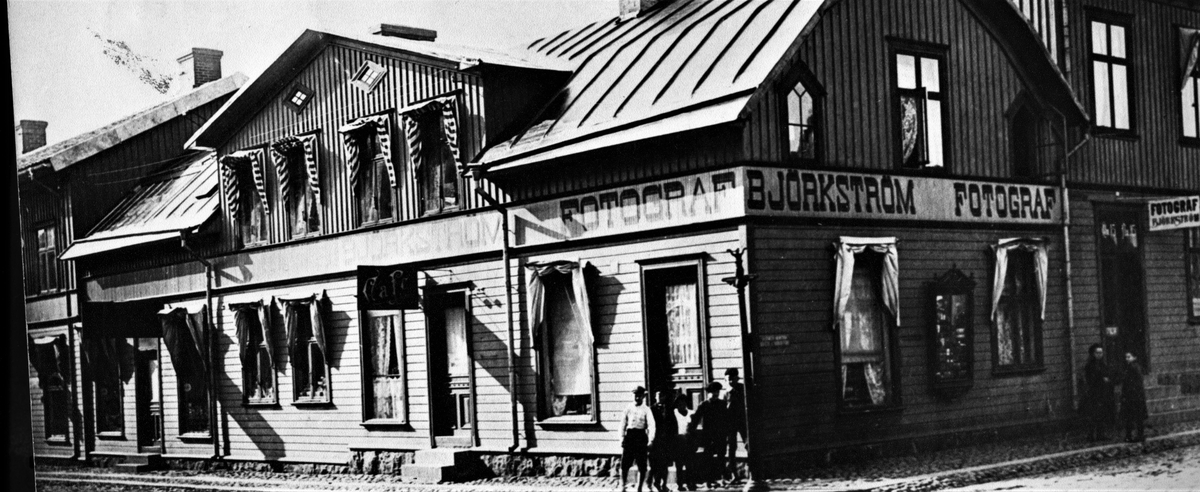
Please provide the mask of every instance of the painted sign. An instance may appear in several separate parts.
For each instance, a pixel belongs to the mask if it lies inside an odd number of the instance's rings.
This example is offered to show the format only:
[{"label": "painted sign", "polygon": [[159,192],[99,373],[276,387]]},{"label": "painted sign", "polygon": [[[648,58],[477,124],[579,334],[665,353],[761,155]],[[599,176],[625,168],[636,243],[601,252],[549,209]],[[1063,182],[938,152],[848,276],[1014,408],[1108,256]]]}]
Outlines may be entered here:
[{"label": "painted sign", "polygon": [[419,295],[417,283],[417,272],[400,266],[369,266],[359,265],[357,273],[357,290],[356,294],[359,310],[380,310],[413,309],[419,308]]},{"label": "painted sign", "polygon": [[745,170],[747,192],[746,205],[750,214],[757,215],[900,220],[1029,224],[1053,224],[1061,219],[1058,190],[1052,186],[996,183],[950,179],[787,169],[749,168]]},{"label": "painted sign", "polygon": [[1190,196],[1172,198],[1152,201],[1147,204],[1148,220],[1148,228],[1150,232],[1196,227],[1200,227],[1200,196]]}]

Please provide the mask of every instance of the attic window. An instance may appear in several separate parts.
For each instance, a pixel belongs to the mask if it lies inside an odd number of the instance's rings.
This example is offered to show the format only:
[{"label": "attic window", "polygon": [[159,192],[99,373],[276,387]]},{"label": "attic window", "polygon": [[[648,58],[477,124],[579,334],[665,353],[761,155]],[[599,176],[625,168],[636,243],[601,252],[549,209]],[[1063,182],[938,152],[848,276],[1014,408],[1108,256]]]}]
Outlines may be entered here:
[{"label": "attic window", "polygon": [[385,68],[378,64],[368,60],[363,62],[363,64],[356,72],[351,81],[351,85],[369,93],[376,87],[383,78],[386,73]]},{"label": "attic window", "polygon": [[297,113],[303,111],[306,106],[310,103],[314,93],[313,90],[303,84],[297,83],[291,89],[288,93],[289,94],[285,102],[291,109]]}]

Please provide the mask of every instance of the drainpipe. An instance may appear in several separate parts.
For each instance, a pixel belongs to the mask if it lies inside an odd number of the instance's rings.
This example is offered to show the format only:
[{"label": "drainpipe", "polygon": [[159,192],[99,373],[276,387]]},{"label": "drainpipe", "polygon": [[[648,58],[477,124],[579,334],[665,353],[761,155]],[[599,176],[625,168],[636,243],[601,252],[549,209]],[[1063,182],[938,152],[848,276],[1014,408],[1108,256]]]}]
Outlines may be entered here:
[{"label": "drainpipe", "polygon": [[475,192],[491,206],[496,207],[502,216],[502,260],[504,271],[507,320],[507,340],[508,348],[507,353],[508,375],[510,386],[511,423],[512,429],[512,444],[508,452],[512,452],[520,448],[519,420],[517,392],[517,369],[515,363],[515,338],[512,278],[510,260],[509,224],[508,209],[481,187],[476,187]]},{"label": "drainpipe", "polygon": [[[213,453],[212,460],[217,460],[221,458],[220,444],[217,427],[217,406],[216,402],[218,393],[216,381],[216,365],[215,335],[216,331],[215,316],[212,305],[212,292],[214,280],[213,264],[187,244],[187,232],[183,230],[180,234],[180,245],[186,251],[198,262],[202,264],[205,268],[206,283],[205,290],[205,305],[208,311],[206,321],[209,325],[208,336],[209,359],[210,421],[210,434],[213,440]],[[165,447],[165,434],[163,438]]]},{"label": "drainpipe", "polygon": [[1075,356],[1076,339],[1075,334],[1075,322],[1071,244],[1070,233],[1071,217],[1070,210],[1070,198],[1067,178],[1070,168],[1069,158],[1090,141],[1090,133],[1085,132],[1082,139],[1073,147],[1068,150],[1068,125],[1065,115],[1055,109],[1062,121],[1061,138],[1063,153],[1058,165],[1059,182],[1062,220],[1062,229],[1064,248],[1064,273],[1066,296],[1067,317],[1066,328],[1069,346],[1070,381],[1072,404],[1078,400],[1079,390],[1076,383],[1077,377],[1077,366]]}]

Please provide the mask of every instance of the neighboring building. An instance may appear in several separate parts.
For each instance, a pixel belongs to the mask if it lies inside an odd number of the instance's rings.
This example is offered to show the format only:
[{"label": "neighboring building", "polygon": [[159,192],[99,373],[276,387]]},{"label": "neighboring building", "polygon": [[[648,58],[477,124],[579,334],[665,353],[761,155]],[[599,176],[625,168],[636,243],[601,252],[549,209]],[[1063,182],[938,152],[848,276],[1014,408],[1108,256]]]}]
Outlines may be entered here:
[{"label": "neighboring building", "polygon": [[[187,146],[218,156],[189,160],[144,181],[66,254],[75,261],[102,343],[169,348],[146,393],[162,395],[162,423],[127,410],[124,425],[160,429],[157,453],[169,458],[327,466],[446,477],[462,462],[430,448],[463,448],[500,474],[611,474],[620,439],[616,424],[634,386],[673,390],[697,402],[703,386],[737,367],[750,379],[751,443],[764,473],[777,476],[827,455],[1057,427],[1073,419],[1077,353],[1093,337],[1095,301],[1085,201],[1067,187],[1097,174],[1090,118],[1059,64],[1073,58],[1077,23],[1051,2],[1015,4],[1004,0],[659,1],[623,2],[623,15],[546,37],[507,52],[442,45],[433,31],[383,24],[374,37],[307,31],[193,135]],[[1181,160],[1150,187],[1195,190],[1194,161]],[[742,299],[730,280],[739,269],[729,250],[744,250],[742,264],[755,276]],[[120,242],[137,230],[181,247],[159,248]],[[191,231],[217,209],[214,231]],[[1185,290],[1161,268],[1162,289]],[[1183,317],[1169,331],[1185,338]]]},{"label": "neighboring building", "polygon": [[[197,73],[199,78],[188,76],[184,87],[169,100],[92,131],[46,146],[45,122],[21,121],[16,130],[23,149],[16,162],[18,178],[28,332],[30,339],[30,383],[35,457],[44,458],[82,458],[98,446],[94,436],[93,389],[81,367],[87,366],[80,346],[85,329],[80,315],[81,283],[74,262],[59,257],[76,239],[85,236],[139,179],[192,154],[182,147],[187,138],[247,80],[242,74],[220,77],[220,51],[197,49],[180,60],[188,73]],[[202,70],[191,70],[192,64],[203,65]]]}]

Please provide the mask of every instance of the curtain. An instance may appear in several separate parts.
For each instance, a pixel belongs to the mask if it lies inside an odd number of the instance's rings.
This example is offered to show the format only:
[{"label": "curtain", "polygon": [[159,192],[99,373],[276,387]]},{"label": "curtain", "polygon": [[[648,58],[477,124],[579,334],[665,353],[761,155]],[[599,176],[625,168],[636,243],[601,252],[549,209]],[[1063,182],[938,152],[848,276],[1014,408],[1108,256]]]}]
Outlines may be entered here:
[{"label": "curtain", "polygon": [[[275,354],[271,334],[270,311],[271,301],[264,300],[247,303],[230,305],[230,309],[234,312],[235,324],[239,343],[240,357],[244,366],[248,364],[249,360],[257,357],[258,351],[257,344],[253,343],[252,335],[256,334],[259,340],[263,341],[267,347],[268,367],[274,367]],[[259,326],[254,326],[256,321]]]},{"label": "curtain", "polygon": [[1200,60],[1200,29],[1191,29],[1179,26],[1180,58],[1180,67],[1181,73],[1180,88],[1184,87]]},{"label": "curtain", "polygon": [[438,98],[401,109],[399,113],[403,116],[405,135],[409,153],[411,175],[415,177],[422,166],[423,142],[427,137],[423,135],[420,119],[430,112],[440,112],[441,120],[441,129],[457,165],[460,161],[457,134],[457,107],[456,96],[451,95]]},{"label": "curtain", "polygon": [[1038,320],[1044,320],[1045,316],[1046,297],[1048,278],[1048,255],[1046,241],[1042,239],[1020,238],[1008,238],[1000,241],[997,245],[993,246],[996,258],[994,269],[992,296],[992,319],[999,324],[999,305],[1003,294],[1007,271],[1009,250],[1019,249],[1033,253],[1035,279],[1038,290],[1039,303]]},{"label": "curtain", "polygon": [[45,389],[52,386],[61,386],[70,372],[69,357],[66,342],[66,337],[62,335],[36,338],[29,338],[29,351],[30,361],[38,375],[40,388]]},{"label": "curtain", "polygon": [[358,118],[338,129],[342,135],[344,148],[346,152],[347,165],[351,189],[357,184],[361,156],[359,154],[361,145],[360,138],[365,136],[363,130],[373,128],[377,135],[390,183],[393,188],[398,187],[398,182],[391,152],[391,127],[389,114]]},{"label": "curtain", "polygon": [[[840,331],[842,358],[842,383],[844,395],[848,379],[848,363],[862,363],[866,384],[872,403],[878,405],[885,402],[887,394],[884,341],[883,324],[876,307],[881,299],[876,298],[872,278],[863,276],[854,277],[855,255],[868,250],[883,255],[881,283],[882,304],[888,308],[896,326],[900,325],[898,286],[898,255],[895,237],[875,238],[842,237],[834,244],[836,269],[834,307],[834,329]],[[861,294],[852,297],[856,291]]]},{"label": "curtain", "polygon": [[184,308],[167,308],[158,313],[162,323],[163,339],[176,371],[188,379],[205,381],[210,369],[209,330],[207,319],[207,306],[202,306],[198,311],[190,312]]},{"label": "curtain", "polygon": [[269,213],[269,202],[266,187],[265,175],[262,168],[264,155],[262,150],[257,149],[234,152],[221,159],[222,169],[222,174],[225,179],[224,193],[230,208],[230,214],[236,217],[240,206],[240,184],[238,179],[237,169],[242,166],[249,166],[256,191],[263,205],[263,209]]},{"label": "curtain", "polygon": [[698,332],[695,308],[696,304],[697,287],[695,283],[666,285],[664,291],[665,313],[670,349],[670,357],[672,365],[699,366]]},{"label": "curtain", "polygon": [[[530,298],[527,314],[532,332],[537,336],[545,329],[553,329],[554,333],[547,333],[552,344],[550,393],[554,396],[592,395],[592,363],[594,339],[591,323],[591,315],[583,269],[577,262],[560,261],[546,264],[527,264],[530,273],[527,288]],[[547,287],[543,279],[552,275],[570,275],[570,285],[555,282],[563,290],[552,293],[551,297],[565,300],[567,305],[558,304],[548,310],[546,305]],[[553,323],[548,328],[542,328],[546,322]]]},{"label": "curtain", "polygon": [[880,238],[842,237],[834,244],[836,265],[834,308],[834,329],[838,329],[845,314],[851,292],[855,259],[854,255],[869,249],[874,252],[884,254],[882,277],[882,285],[883,301],[894,317],[896,325],[900,324],[898,288],[898,256],[895,237]]},{"label": "curtain", "polygon": [[281,306],[280,310],[283,314],[289,351],[293,350],[298,339],[299,324],[298,306],[307,306],[312,335],[323,355],[327,357],[328,353],[326,342],[325,324],[323,320],[323,307],[328,299],[323,293],[301,298],[285,299],[279,299]]},{"label": "curtain", "polygon": [[282,200],[286,203],[290,196],[291,179],[289,165],[289,157],[298,152],[302,152],[307,178],[307,183],[313,194],[315,205],[320,203],[319,167],[316,157],[316,150],[317,137],[313,133],[308,135],[292,136],[281,138],[270,146],[277,173]]}]

